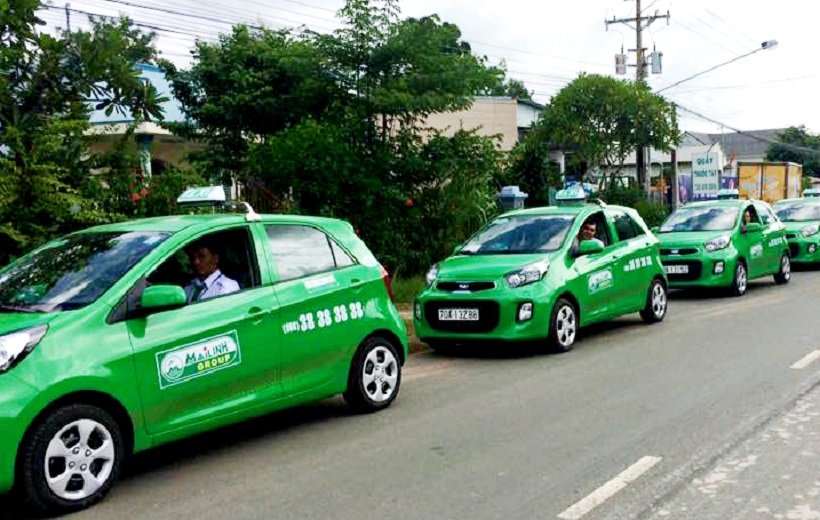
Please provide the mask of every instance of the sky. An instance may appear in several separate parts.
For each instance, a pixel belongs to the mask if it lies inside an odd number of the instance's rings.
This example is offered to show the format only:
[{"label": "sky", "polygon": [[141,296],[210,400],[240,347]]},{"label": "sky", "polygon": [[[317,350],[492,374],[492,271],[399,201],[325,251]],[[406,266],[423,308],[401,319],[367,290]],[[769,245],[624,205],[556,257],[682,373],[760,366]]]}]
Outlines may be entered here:
[{"label": "sky", "polygon": [[[662,52],[662,74],[650,74],[646,81],[656,91],[731,60],[736,60],[661,93],[680,106],[680,125],[683,130],[715,133],[804,126],[814,133],[820,132],[820,105],[813,94],[820,90],[820,61],[815,58],[816,20],[810,15],[816,7],[816,0],[785,0],[780,4],[735,0],[642,0],[643,15],[670,13],[670,18],[657,20],[644,31],[644,47]],[[623,24],[605,24],[605,19],[635,17],[636,0],[399,0],[403,17],[419,17],[433,14],[460,27],[463,37],[477,55],[486,56],[490,65],[505,62],[509,77],[522,80],[533,93],[536,101],[545,103],[581,72],[635,78],[635,69],[630,67],[626,76],[615,75],[615,54],[625,50],[634,64],[635,30]],[[72,28],[87,26],[83,12],[109,16],[128,15],[145,30],[156,29],[158,50],[182,67],[190,63],[189,52],[196,38],[213,42],[234,23],[243,22],[275,28],[305,26],[317,32],[328,32],[342,27],[336,13],[345,0],[69,0]],[[50,28],[66,26],[65,0],[52,0],[52,7],[42,15]],[[776,48],[761,49],[762,42],[777,39]]]}]

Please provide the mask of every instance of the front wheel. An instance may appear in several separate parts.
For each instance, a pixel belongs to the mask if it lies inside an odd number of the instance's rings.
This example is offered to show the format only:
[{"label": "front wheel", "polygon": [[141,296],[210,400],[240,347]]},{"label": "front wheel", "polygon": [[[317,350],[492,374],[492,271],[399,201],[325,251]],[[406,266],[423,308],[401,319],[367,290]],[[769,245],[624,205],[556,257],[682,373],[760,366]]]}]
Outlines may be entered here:
[{"label": "front wheel", "polygon": [[553,309],[550,325],[549,340],[550,346],[559,352],[563,353],[568,352],[573,349],[578,327],[577,314],[575,307],[572,303],[563,298],[559,298]]},{"label": "front wheel", "polygon": [[347,389],[343,397],[350,407],[359,412],[365,413],[374,412],[388,407],[395,399],[399,391],[401,380],[401,366],[396,348],[390,341],[381,337],[371,337],[364,341],[359,347],[353,359],[349,373]]},{"label": "front wheel", "polygon": [[37,512],[47,514],[63,514],[82,510],[101,500],[118,479],[125,451],[123,440],[118,424],[107,412],[97,407],[83,404],[75,404],[60,408],[52,412],[35,426],[23,445],[19,467],[21,488],[25,499]]},{"label": "front wheel", "polygon": [[745,264],[739,260],[736,266],[731,291],[734,296],[744,296],[748,287],[748,275]]},{"label": "front wheel", "polygon": [[661,322],[665,317],[667,313],[668,303],[667,290],[663,283],[659,280],[655,279],[652,284],[647,295],[646,304],[644,309],[640,311],[640,315],[646,323],[651,324]]},{"label": "front wheel", "polygon": [[789,283],[791,275],[791,265],[789,255],[784,253],[781,257],[779,270],[774,276],[775,282],[781,285]]}]

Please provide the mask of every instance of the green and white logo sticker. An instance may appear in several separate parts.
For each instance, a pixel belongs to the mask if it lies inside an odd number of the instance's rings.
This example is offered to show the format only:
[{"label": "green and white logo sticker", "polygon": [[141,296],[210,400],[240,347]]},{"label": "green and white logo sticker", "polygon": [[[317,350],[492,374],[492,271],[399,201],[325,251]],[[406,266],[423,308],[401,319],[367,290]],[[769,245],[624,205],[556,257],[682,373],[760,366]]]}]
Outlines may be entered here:
[{"label": "green and white logo sticker", "polygon": [[595,293],[613,286],[613,277],[611,269],[608,269],[591,274],[588,280],[588,289],[590,294]]},{"label": "green and white logo sticker", "polygon": [[214,372],[226,368],[237,365],[241,362],[241,355],[236,330],[207,340],[158,353],[156,359],[161,390]]}]

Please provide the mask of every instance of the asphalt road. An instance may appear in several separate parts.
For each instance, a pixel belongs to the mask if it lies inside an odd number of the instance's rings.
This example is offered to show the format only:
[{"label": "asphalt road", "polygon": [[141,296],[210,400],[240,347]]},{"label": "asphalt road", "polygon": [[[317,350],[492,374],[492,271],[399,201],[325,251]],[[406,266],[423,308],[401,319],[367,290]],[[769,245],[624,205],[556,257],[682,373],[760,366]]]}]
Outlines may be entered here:
[{"label": "asphalt road", "polygon": [[[405,369],[400,397],[388,411],[368,416],[352,416],[339,399],[280,413],[136,456],[127,474],[104,502],[71,518],[81,519],[377,519],[478,519],[758,518],[820,518],[802,512],[820,509],[820,461],[804,453],[815,449],[820,399],[812,389],[820,380],[820,361],[807,356],[820,347],[816,326],[820,320],[820,272],[798,272],[788,286],[775,286],[771,279],[752,283],[748,295],[739,299],[705,293],[673,293],[666,322],[647,327],[636,314],[584,332],[574,351],[561,355],[541,355],[528,349],[489,348],[447,357],[428,352],[413,356]],[[736,508],[764,491],[769,495],[753,509]],[[792,458],[801,457],[798,471]],[[799,516],[782,516],[794,509]]]}]

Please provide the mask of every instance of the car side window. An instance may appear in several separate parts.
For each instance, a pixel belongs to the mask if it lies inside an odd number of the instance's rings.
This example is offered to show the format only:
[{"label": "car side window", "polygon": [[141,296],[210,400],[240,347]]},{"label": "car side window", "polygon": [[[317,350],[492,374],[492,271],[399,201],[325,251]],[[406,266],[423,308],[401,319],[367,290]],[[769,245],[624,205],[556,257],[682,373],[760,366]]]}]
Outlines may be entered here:
[{"label": "car side window", "polygon": [[[141,307],[140,300],[145,287],[159,285],[175,285],[184,289],[191,305],[213,298],[217,298],[259,286],[261,282],[256,254],[252,242],[249,227],[242,227],[201,235],[189,241],[174,252],[135,284],[109,318],[109,322],[116,322],[138,315]],[[205,277],[204,284],[200,281]]]},{"label": "car side window", "polygon": [[332,239],[322,231],[306,225],[267,225],[266,230],[269,239],[268,244],[275,259],[280,281],[289,280],[324,272],[355,264],[354,260]]},{"label": "car side window", "polygon": [[605,247],[610,247],[613,243],[608,225],[603,212],[599,211],[591,215],[585,219],[585,222],[593,222],[596,226],[596,230],[595,237],[603,243]]},{"label": "car side window", "polygon": [[615,226],[619,241],[626,241],[641,236],[645,234],[644,230],[635,222],[633,218],[626,213],[618,211],[611,214],[613,222]]},{"label": "car side window", "polygon": [[764,225],[768,226],[777,222],[777,218],[769,209],[764,206],[759,205],[755,204],[755,209],[759,215]]}]

